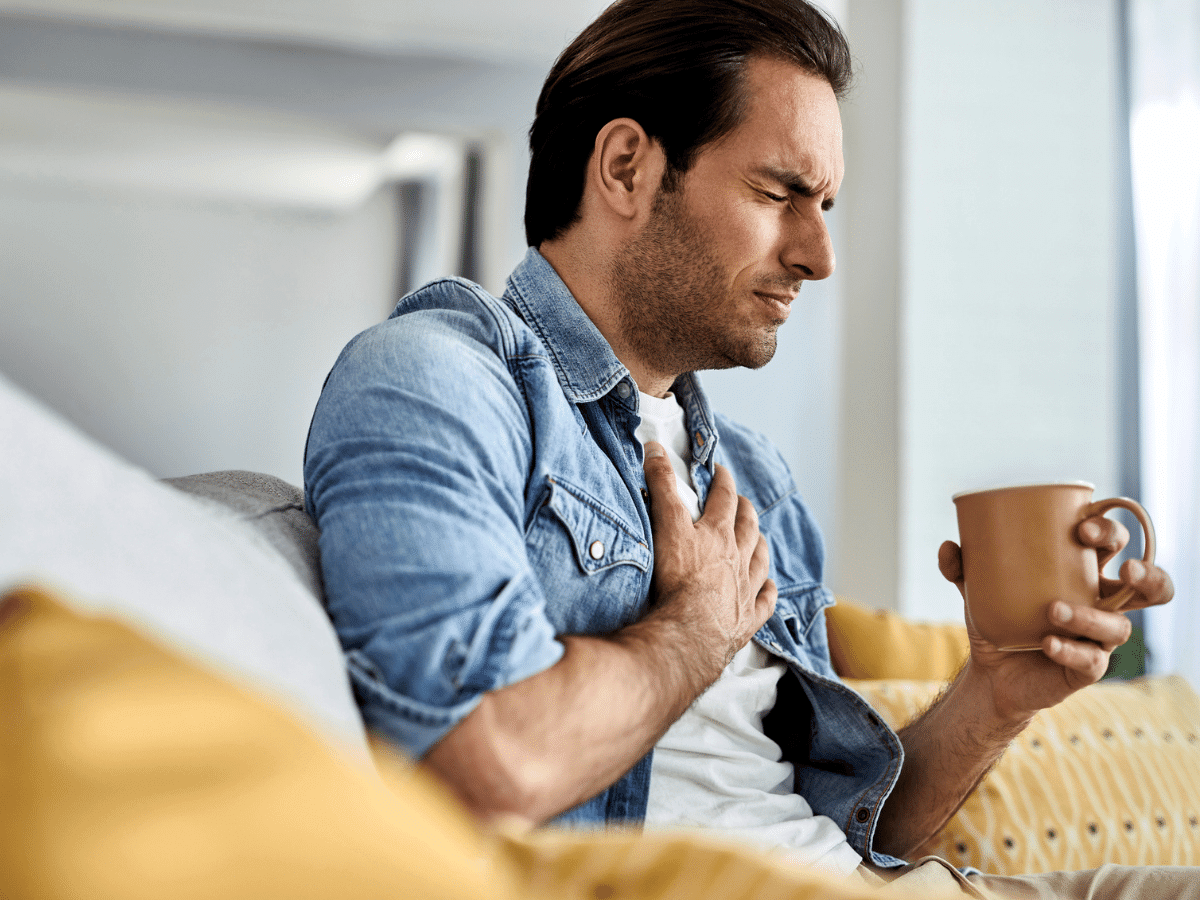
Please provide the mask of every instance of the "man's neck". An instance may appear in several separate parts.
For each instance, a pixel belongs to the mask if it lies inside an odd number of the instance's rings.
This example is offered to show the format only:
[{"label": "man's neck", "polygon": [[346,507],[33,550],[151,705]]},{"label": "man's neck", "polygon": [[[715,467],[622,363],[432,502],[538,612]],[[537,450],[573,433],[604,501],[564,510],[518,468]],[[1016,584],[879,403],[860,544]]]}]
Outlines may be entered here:
[{"label": "man's neck", "polygon": [[658,372],[650,361],[642,359],[625,338],[621,325],[620,304],[613,294],[608,266],[603,262],[606,256],[582,237],[578,228],[573,228],[565,236],[540,244],[538,250],[554,269],[585,313],[607,341],[620,362],[628,369],[639,390],[656,397],[665,397],[679,373]]}]

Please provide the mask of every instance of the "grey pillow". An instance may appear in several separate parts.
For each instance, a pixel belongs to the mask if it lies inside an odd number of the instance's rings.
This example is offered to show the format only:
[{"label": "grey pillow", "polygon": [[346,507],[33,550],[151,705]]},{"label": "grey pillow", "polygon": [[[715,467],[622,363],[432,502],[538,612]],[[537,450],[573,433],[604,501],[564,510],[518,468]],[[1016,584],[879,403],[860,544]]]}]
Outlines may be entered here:
[{"label": "grey pillow", "polygon": [[323,605],[325,601],[319,554],[319,530],[305,510],[303,490],[275,476],[242,470],[230,470],[166,479],[164,483],[199,498],[216,503],[234,512],[243,522],[252,527],[290,563],[297,576]]}]

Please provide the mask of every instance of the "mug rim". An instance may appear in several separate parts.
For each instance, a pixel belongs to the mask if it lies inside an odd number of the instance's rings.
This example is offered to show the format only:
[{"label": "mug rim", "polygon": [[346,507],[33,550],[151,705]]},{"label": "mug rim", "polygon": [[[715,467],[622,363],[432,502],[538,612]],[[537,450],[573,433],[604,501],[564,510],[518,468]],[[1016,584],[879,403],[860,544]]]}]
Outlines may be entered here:
[{"label": "mug rim", "polygon": [[1082,480],[1064,480],[1062,481],[1047,481],[1002,485],[966,490],[955,493],[951,498],[952,502],[956,502],[960,499],[970,495],[1022,489],[1050,487],[1081,487],[1095,491],[1096,485],[1090,482]]}]

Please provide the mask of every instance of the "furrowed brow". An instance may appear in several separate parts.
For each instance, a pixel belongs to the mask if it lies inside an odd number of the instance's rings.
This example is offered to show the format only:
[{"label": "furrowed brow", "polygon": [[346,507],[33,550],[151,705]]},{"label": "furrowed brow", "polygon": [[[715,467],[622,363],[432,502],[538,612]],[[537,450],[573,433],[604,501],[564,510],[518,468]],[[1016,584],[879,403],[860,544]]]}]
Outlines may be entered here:
[{"label": "furrowed brow", "polygon": [[[818,192],[800,175],[790,170],[776,168],[769,166],[757,168],[757,173],[776,182],[786,188],[789,192],[805,198],[810,198],[816,196]],[[834,198],[826,198],[822,203],[822,209],[829,212],[834,206]]]}]

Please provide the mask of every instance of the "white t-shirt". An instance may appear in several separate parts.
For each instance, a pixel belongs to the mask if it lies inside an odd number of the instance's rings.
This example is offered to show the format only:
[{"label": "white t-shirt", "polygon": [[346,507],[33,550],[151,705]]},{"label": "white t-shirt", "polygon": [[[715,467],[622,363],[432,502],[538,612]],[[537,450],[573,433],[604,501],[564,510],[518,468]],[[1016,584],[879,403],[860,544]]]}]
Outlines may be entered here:
[{"label": "white t-shirt", "polygon": [[[845,874],[855,871],[861,860],[832,819],[815,815],[804,798],[793,792],[794,772],[791,764],[782,760],[780,747],[763,733],[762,719],[774,706],[778,681],[787,666],[751,641],[736,654],[721,676],[664,735],[654,749],[646,821],[647,828],[711,827],[761,847],[780,850],[794,859]],[[641,444],[654,439],[664,446],[675,470],[678,491],[696,521],[701,513],[690,473],[691,454],[683,411],[672,394],[659,398],[640,394],[641,423],[635,433]]]}]

